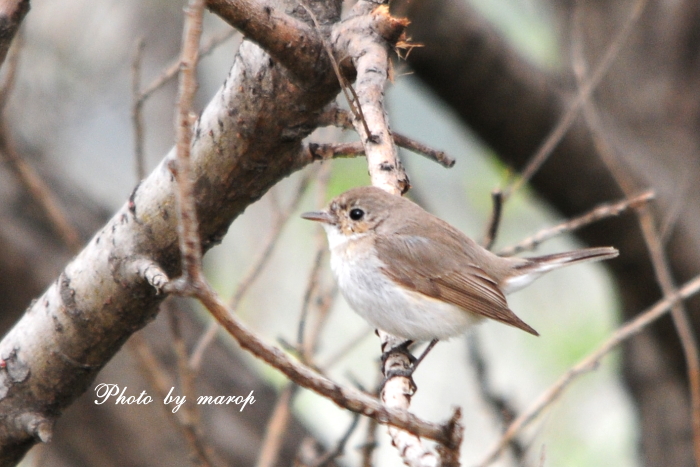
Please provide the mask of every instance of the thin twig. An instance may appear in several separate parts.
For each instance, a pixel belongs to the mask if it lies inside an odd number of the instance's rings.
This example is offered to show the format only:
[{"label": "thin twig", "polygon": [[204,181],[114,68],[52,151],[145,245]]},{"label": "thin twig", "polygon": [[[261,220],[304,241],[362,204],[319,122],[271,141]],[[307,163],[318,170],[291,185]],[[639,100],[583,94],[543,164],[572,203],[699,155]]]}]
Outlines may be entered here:
[{"label": "thin twig", "polygon": [[306,327],[310,305],[312,297],[316,295],[323,260],[327,255],[327,249],[322,244],[317,249],[311,271],[308,278],[302,304],[297,333],[297,349],[301,358],[305,363],[310,364],[310,358],[312,351],[305,343]]},{"label": "thin twig", "polygon": [[602,59],[588,79],[579,86],[577,94],[565,113],[537,151],[529,161],[518,179],[504,190],[504,199],[508,199],[512,194],[529,181],[551,154],[575,120],[584,103],[588,101],[593,91],[601,81],[615,60],[630,34],[636,25],[647,3],[647,0],[639,0],[635,4],[630,15],[621,29],[608,47]]},{"label": "thin twig", "polygon": [[[324,306],[317,306],[318,316],[317,325],[311,335],[307,337],[306,326],[311,302],[313,297],[319,299],[323,296],[318,292],[323,260],[328,254],[328,249],[326,245],[326,236],[321,226],[317,226],[315,232],[315,244],[316,254],[307,282],[306,288],[303,298],[297,333],[297,349],[303,362],[307,364],[312,364],[312,357],[315,352],[320,332],[333,301],[335,294],[334,290],[324,294],[325,301]],[[325,205],[331,174],[331,165],[323,165],[318,173],[317,182],[315,193],[315,205]]]},{"label": "thin twig", "polygon": [[10,135],[3,116],[0,125],[0,154],[14,172],[18,180],[43,211],[50,225],[60,238],[63,243],[74,253],[78,252],[82,244],[79,233],[68,219],[67,214],[49,187],[38,173],[20,156]]},{"label": "thin twig", "polygon": [[49,223],[65,245],[74,253],[79,251],[82,243],[78,232],[69,220],[66,213],[49,187],[31,165],[25,162],[17,150],[8,128],[4,114],[7,103],[15,84],[23,42],[22,33],[16,36],[10,55],[7,60],[6,73],[0,89],[0,156],[7,161],[20,183],[44,212]]},{"label": "thin twig", "polygon": [[[156,91],[176,77],[180,69],[180,60],[178,59],[164,69],[159,76],[150,83],[138,96],[138,102],[141,104],[151,96]],[[237,30],[228,30],[214,36],[205,44],[200,47],[197,60],[209,54],[218,46],[237,34]]]},{"label": "thin twig", "polygon": [[145,175],[144,146],[144,125],[142,111],[144,100],[140,99],[141,68],[143,53],[145,45],[144,37],[141,37],[136,41],[134,54],[132,62],[132,107],[131,111],[134,130],[134,152],[137,180],[143,179]]},{"label": "thin twig", "polygon": [[631,208],[637,208],[654,199],[655,195],[653,191],[647,191],[642,194],[613,203],[605,203],[600,205],[588,212],[582,215],[548,228],[542,229],[534,235],[525,239],[514,245],[503,249],[498,252],[498,256],[511,256],[521,252],[533,250],[538,246],[545,241],[562,234],[572,232],[598,221],[611,217],[617,216]]},{"label": "thin twig", "polygon": [[[372,137],[356,93],[352,86],[343,75],[333,53],[332,49],[322,32],[318,21],[312,10],[301,0],[299,0],[301,5],[311,17],[315,27],[315,31],[319,38],[326,52],[345,98],[356,120],[361,121],[364,127],[368,139]],[[349,93],[353,94],[350,97]]]},{"label": "thin twig", "polygon": [[[260,274],[271,257],[272,252],[280,237],[284,227],[292,214],[296,212],[301,201],[316,173],[315,169],[311,170],[301,180],[292,200],[287,208],[279,211],[274,221],[272,228],[263,244],[263,247],[257,258],[238,284],[236,291],[232,296],[229,302],[229,306],[235,313],[243,298]],[[205,351],[215,338],[219,327],[217,321],[213,320],[210,325],[200,338],[191,354],[189,364],[195,373],[199,370]]]},{"label": "thin twig", "polygon": [[456,161],[450,157],[443,151],[433,149],[428,146],[399,133],[391,132],[395,143],[399,146],[424,156],[429,159],[434,161],[447,168],[453,167]]},{"label": "thin twig", "polygon": [[482,242],[483,247],[488,250],[491,250],[495,242],[502,215],[502,209],[504,200],[502,190],[497,189],[492,192],[492,212],[484,240]]},{"label": "thin twig", "polygon": [[[453,167],[455,163],[455,159],[449,156],[443,151],[434,149],[409,137],[397,132],[392,132],[394,143],[401,147],[421,155],[447,168]],[[348,111],[340,108],[336,104],[329,107],[321,118],[320,125],[333,125],[348,130],[353,129],[352,117]],[[353,157],[364,153],[364,147],[360,148],[354,144],[360,143],[351,143],[344,148],[345,154],[339,147],[338,155],[322,157],[328,159],[336,157]]]},{"label": "thin twig", "polygon": [[[486,362],[483,355],[478,335],[475,331],[467,340],[469,359],[476,374],[477,386],[482,399],[491,410],[493,416],[499,421],[501,428],[509,425],[515,418],[517,411],[507,399],[495,393],[488,384],[488,378],[486,372]],[[517,463],[522,463],[523,457],[526,449],[520,441],[514,438],[507,443],[516,459]]]},{"label": "thin twig", "polygon": [[357,427],[360,418],[358,413],[353,415],[353,419],[345,433],[336,444],[335,448],[329,451],[311,466],[314,467],[326,467],[334,460],[343,454],[347,443],[350,437]]},{"label": "thin twig", "polygon": [[[200,422],[199,405],[184,403],[178,412],[178,420],[186,434],[196,456],[202,465],[219,465],[222,463],[215,461],[212,447],[207,444]],[[172,345],[176,358],[180,387],[187,400],[194,401],[196,397],[194,375],[187,365],[187,352],[186,345],[181,332],[179,319],[177,315],[178,310],[171,303],[166,304],[172,337]]]},{"label": "thin twig", "polygon": [[194,185],[191,170],[190,153],[192,138],[192,129],[194,118],[192,107],[197,86],[196,71],[198,44],[201,36],[204,7],[206,2],[202,0],[190,0],[185,10],[185,23],[180,64],[179,95],[177,108],[176,129],[177,140],[176,151],[176,165],[170,167],[175,172],[177,185],[177,196],[180,220],[178,227],[182,266],[182,280],[176,283],[171,281],[170,285],[176,289],[194,288],[202,281],[201,266],[202,249],[199,237],[194,192]]},{"label": "thin twig", "polygon": [[[696,465],[700,467],[700,355],[697,342],[683,302],[677,302],[672,307],[671,316],[680,340],[686,362],[691,402],[691,420],[693,432],[693,445]],[[676,295],[676,288],[669,261],[664,250],[663,241],[657,230],[653,215],[648,205],[642,205],[636,210],[641,229],[652,263],[656,279],[665,297]],[[594,143],[598,153],[623,191],[628,197],[635,189],[635,183],[631,176],[622,168],[612,146],[607,140],[595,108],[592,102],[586,101],[584,107],[584,116],[592,134]],[[573,69],[580,85],[586,74],[586,64],[580,44],[573,46]],[[581,36],[577,20],[574,24],[574,38]]]},{"label": "thin twig", "polygon": [[[170,379],[156,357],[151,350],[144,338],[142,332],[137,332],[131,336],[128,342],[129,349],[131,350],[137,362],[139,370],[144,378],[157,395],[157,399],[164,400],[172,387],[174,387]],[[188,444],[189,449],[195,457],[202,461],[202,465],[212,465],[209,461],[207,454],[208,450],[204,446],[202,437],[197,436],[191,428],[181,416],[180,411],[174,412],[170,409],[171,405],[161,404],[168,419],[182,436]]]},{"label": "thin twig", "polygon": [[635,318],[619,328],[600,346],[581,360],[564,374],[548,389],[525,411],[518,416],[510,425],[502,437],[488,452],[483,461],[477,464],[481,467],[485,467],[494,462],[504,449],[517,434],[530,423],[547,407],[560,397],[564,391],[578,376],[596,369],[602,359],[620,344],[639,333],[652,323],[666,314],[675,304],[700,292],[700,276],[697,276],[682,287],[674,295],[665,297],[650,308],[642,312]]},{"label": "thin twig", "polygon": [[7,58],[5,68],[5,76],[2,83],[0,86],[0,112],[4,111],[4,110],[15,85],[19,61],[24,44],[24,36],[21,30],[19,30],[14,39]]},{"label": "thin twig", "polygon": [[274,467],[277,463],[286,430],[291,413],[291,408],[290,403],[299,387],[293,383],[289,383],[281,390],[279,394],[271,415],[266,426],[265,435],[257,462],[255,467]]},{"label": "thin twig", "polygon": [[407,411],[389,408],[370,396],[354,389],[340,386],[290,357],[279,349],[264,342],[239,321],[236,316],[231,314],[225,305],[206,282],[196,292],[196,296],[209,311],[234,338],[241,346],[286,375],[290,380],[327,398],[343,408],[371,417],[376,417],[380,423],[396,426],[417,435],[447,444],[452,440],[441,425],[423,421]]},{"label": "thin twig", "polygon": [[324,371],[328,371],[342,359],[347,356],[356,347],[367,338],[373,334],[373,330],[368,327],[364,328],[353,337],[348,340],[346,344],[341,347],[319,364],[317,365]]}]

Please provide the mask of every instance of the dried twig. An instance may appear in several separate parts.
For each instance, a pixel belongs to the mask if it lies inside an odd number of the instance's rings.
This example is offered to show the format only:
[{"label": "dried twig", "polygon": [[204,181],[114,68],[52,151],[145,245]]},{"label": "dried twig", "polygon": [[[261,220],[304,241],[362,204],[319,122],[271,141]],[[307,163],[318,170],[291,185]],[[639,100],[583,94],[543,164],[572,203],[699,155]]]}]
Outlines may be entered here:
[{"label": "dried twig", "polygon": [[[691,400],[691,420],[693,432],[693,443],[696,465],[700,467],[700,356],[696,339],[683,302],[677,302],[672,306],[671,317],[680,339],[687,367]],[[657,281],[665,297],[675,296],[676,288],[667,256],[664,250],[663,241],[657,230],[652,212],[647,205],[642,205],[636,210],[641,229],[652,263]],[[593,136],[594,144],[600,156],[623,191],[628,197],[636,188],[634,180],[621,166],[611,145],[607,140],[594,105],[588,99],[584,104],[584,116]],[[586,63],[578,40],[573,48],[573,67],[580,86],[586,74]],[[578,22],[574,22],[574,38],[580,37]]]},{"label": "dried twig", "polygon": [[[271,256],[272,252],[280,237],[284,227],[291,216],[297,209],[300,202],[316,172],[312,169],[302,179],[291,202],[287,208],[279,211],[274,221],[272,228],[263,244],[262,250],[247,272],[243,276],[229,302],[229,306],[234,313],[243,298],[263,270]],[[214,319],[194,347],[189,362],[190,366],[195,372],[199,370],[205,351],[213,341],[219,328],[218,324]]]},{"label": "dried twig", "polygon": [[497,189],[492,192],[492,213],[487,228],[486,234],[483,241],[481,243],[484,248],[488,250],[491,250],[495,242],[502,215],[503,200],[503,194],[501,190]]},{"label": "dried twig", "polygon": [[[207,442],[200,424],[199,409],[197,404],[183,404],[178,413],[177,419],[181,425],[197,459],[204,465],[222,465],[214,460],[213,450]],[[187,363],[187,348],[180,329],[180,323],[176,313],[179,312],[172,305],[168,307],[167,313],[170,323],[171,332],[173,337],[172,345],[175,352],[180,385],[183,394],[188,400],[192,401],[196,399],[194,376]]]},{"label": "dried twig", "polygon": [[[392,132],[392,136],[395,144],[399,146],[414,152],[434,161],[447,168],[453,167],[455,163],[455,159],[447,155],[444,151],[436,150],[407,136],[396,132]],[[352,122],[352,114],[334,104],[328,108],[326,112],[321,116],[320,125],[333,125],[347,130],[354,128]],[[338,144],[339,148],[334,152],[332,147],[326,148],[321,148],[317,157],[323,159],[328,159],[338,157],[354,157],[364,153],[364,147],[359,143],[344,143],[344,147]]]},{"label": "dried twig", "polygon": [[419,142],[399,133],[393,132],[392,135],[395,143],[399,146],[424,156],[429,159],[434,161],[447,168],[453,167],[455,163],[455,159],[451,158],[443,151],[433,149]]},{"label": "dried twig", "polygon": [[345,433],[339,440],[334,448],[330,450],[311,466],[314,467],[327,467],[331,462],[344,453],[345,447],[350,437],[357,427],[360,418],[358,414],[354,414],[352,421]]},{"label": "dried twig", "polygon": [[168,284],[170,291],[187,292],[196,287],[203,280],[201,272],[201,261],[202,251],[199,237],[194,194],[194,185],[191,172],[190,159],[193,120],[192,107],[197,86],[195,69],[197,61],[198,45],[202,30],[202,20],[205,0],[190,0],[185,11],[185,27],[180,64],[179,96],[176,123],[177,144],[176,149],[176,161],[171,161],[170,169],[175,173],[180,221],[178,227],[182,266],[182,280]]},{"label": "dried twig", "polygon": [[[142,91],[138,95],[137,102],[141,106],[153,93],[178,76],[180,68],[180,60],[178,59],[163,70],[160,75],[156,78]],[[197,61],[211,53],[217,47],[237,34],[237,30],[228,30],[214,36],[205,44],[201,46],[197,55]]]},{"label": "dried twig", "polygon": [[[148,345],[141,333],[134,333],[127,343],[137,361],[140,372],[144,378],[157,395],[157,399],[164,400],[173,384]],[[214,465],[209,458],[210,448],[207,447],[203,437],[197,435],[183,417],[180,411],[173,412],[168,405],[162,404],[163,409],[168,419],[182,436],[185,440],[194,456],[201,461],[203,465]]]},{"label": "dried twig", "polygon": [[647,0],[638,0],[633,7],[629,17],[621,29],[608,47],[602,59],[588,79],[579,86],[577,94],[565,113],[523,170],[520,177],[512,184],[504,190],[504,199],[509,198],[512,194],[529,181],[551,154],[556,146],[561,140],[575,120],[584,103],[588,101],[593,91],[598,85],[611,66],[639,19],[646,5]]},{"label": "dried twig", "polygon": [[[502,427],[506,426],[512,422],[517,411],[512,405],[509,400],[495,393],[488,383],[486,363],[481,348],[480,342],[478,338],[478,333],[474,332],[467,340],[469,359],[476,374],[477,385],[482,399],[491,410],[492,414],[498,421]],[[511,450],[518,463],[522,463],[524,454],[526,449],[517,439],[514,438],[509,441],[508,446]]]},{"label": "dried twig", "polygon": [[[276,405],[268,424],[262,450],[258,462],[258,467],[271,466],[276,464],[283,433],[289,421],[290,404],[299,386],[290,383],[281,391]],[[316,347],[323,320],[320,320],[315,332],[307,337],[304,331],[307,313],[310,305],[312,292],[317,290],[318,272],[317,264],[320,264],[320,253],[310,275],[307,288],[302,305],[302,311],[298,331],[296,350],[300,357],[302,362],[309,364],[313,359],[313,353]],[[330,177],[330,166],[325,166],[318,171],[317,198],[319,202],[325,197]],[[319,314],[325,316],[333,300],[327,299],[322,307],[319,307]],[[325,243],[322,235],[317,235],[317,240],[319,252],[325,251]]]},{"label": "dried twig", "polygon": [[500,439],[488,452],[483,461],[477,464],[481,467],[485,467],[493,463],[512,439],[547,407],[560,397],[566,388],[580,375],[592,371],[598,367],[601,360],[620,344],[639,333],[648,326],[667,313],[675,304],[700,292],[700,275],[685,284],[674,295],[665,297],[650,308],[642,312],[635,318],[619,328],[601,345],[571,368],[554,384],[548,389],[525,411],[514,420]]},{"label": "dried twig", "polygon": [[145,175],[145,166],[143,146],[144,146],[144,125],[142,112],[142,108],[144,101],[141,97],[140,91],[141,75],[141,65],[145,44],[143,36],[136,41],[134,54],[132,62],[132,105],[131,112],[134,130],[134,151],[137,180],[141,180]]},{"label": "dried twig", "polygon": [[548,228],[542,229],[534,235],[525,239],[514,245],[503,249],[498,252],[498,256],[511,256],[524,251],[532,250],[545,241],[562,234],[575,231],[600,220],[616,216],[631,208],[637,208],[652,200],[655,196],[652,191],[647,191],[636,196],[625,199],[615,203],[605,203],[600,205],[588,212],[582,215]]},{"label": "dried twig", "polygon": [[239,321],[227,308],[208,284],[204,283],[196,292],[196,296],[209,311],[237,341],[241,347],[249,351],[287,376],[290,380],[327,398],[342,407],[354,412],[359,412],[366,416],[376,417],[379,422],[401,428],[419,436],[431,439],[450,446],[452,441],[443,426],[421,420],[416,416],[405,411],[387,407],[371,396],[351,388],[343,387],[324,377],[287,355],[279,349],[264,342]]},{"label": "dried twig", "polygon": [[[270,56],[303,81],[316,83],[318,79],[318,73],[320,69],[327,70],[326,58],[322,53],[322,45],[316,40],[312,27],[305,22],[287,14],[284,8],[277,8],[267,3],[254,0],[207,0],[207,7],[213,12],[244,34],[246,39],[254,41],[264,49]],[[274,30],[274,34],[269,33]]]},{"label": "dried twig", "polygon": [[280,392],[265,430],[265,435],[257,462],[255,467],[274,467],[277,463],[279,453],[290,417],[291,413],[291,401],[299,388],[296,384],[288,383]]},{"label": "dried twig", "polygon": [[[22,42],[18,41],[15,45],[8,61],[7,71],[0,90],[0,141],[0,155],[8,164],[15,174],[18,180],[43,211],[50,225],[58,235],[63,243],[73,252],[77,252],[82,244],[79,233],[68,219],[67,214],[54,195],[52,191],[39,174],[20,155],[10,134],[4,114],[6,104],[15,83]],[[0,5],[0,9],[9,5]]]}]

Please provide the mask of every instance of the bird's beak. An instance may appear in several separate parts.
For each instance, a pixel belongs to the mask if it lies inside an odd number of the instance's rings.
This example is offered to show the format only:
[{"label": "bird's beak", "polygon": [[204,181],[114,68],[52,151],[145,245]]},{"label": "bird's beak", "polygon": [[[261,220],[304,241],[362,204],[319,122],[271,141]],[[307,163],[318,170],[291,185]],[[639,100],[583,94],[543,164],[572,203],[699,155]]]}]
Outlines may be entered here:
[{"label": "bird's beak", "polygon": [[334,217],[329,213],[325,211],[314,211],[310,212],[306,212],[300,215],[303,218],[309,220],[316,221],[328,224],[334,224],[336,221]]}]

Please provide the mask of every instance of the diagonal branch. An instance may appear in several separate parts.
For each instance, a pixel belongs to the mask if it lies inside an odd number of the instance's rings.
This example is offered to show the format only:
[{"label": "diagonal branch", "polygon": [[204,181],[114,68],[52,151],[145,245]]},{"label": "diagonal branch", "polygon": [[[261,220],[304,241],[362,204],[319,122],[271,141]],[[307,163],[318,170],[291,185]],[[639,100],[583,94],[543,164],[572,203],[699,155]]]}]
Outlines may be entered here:
[{"label": "diagonal branch", "polygon": [[[167,277],[174,277],[181,269],[178,241],[173,177],[168,168],[176,153],[172,150],[159,166],[135,188],[128,201],[73,260],[42,296],[38,298],[0,343],[0,413],[7,415],[0,419],[0,464],[17,462],[35,442],[50,439],[53,424],[61,412],[89,387],[96,374],[117,351],[129,336],[153,319],[164,296],[152,288],[144,274],[154,268],[135,267],[137,262],[158,265]],[[256,45],[244,41],[239,50],[228,78],[198,119],[192,137],[191,158],[194,192],[202,250],[206,251],[219,242],[230,224],[246,207],[259,198],[275,183],[310,162],[300,158],[301,141],[314,129],[317,114],[336,97],[338,88],[330,69],[319,71],[330,78],[311,88],[301,88],[289,83],[288,72],[277,65]],[[324,2],[323,7],[337,10],[339,3]]]},{"label": "diagonal branch", "polygon": [[225,329],[237,340],[240,345],[283,373],[293,382],[328,398],[341,407],[377,419],[380,423],[389,424],[408,431],[413,434],[435,440],[448,446],[452,445],[452,440],[443,426],[423,421],[406,411],[387,407],[374,398],[355,389],[340,386],[294,360],[279,349],[264,342],[258,338],[232,315],[213,290],[207,286],[198,290],[196,296]]},{"label": "diagonal branch", "polygon": [[288,15],[283,11],[276,7],[263,1],[249,0],[206,0],[206,7],[244,34],[246,38],[255,42],[263,48],[273,58],[284,66],[295,75],[306,81],[314,81],[325,74],[318,74],[318,70],[328,70],[328,63],[322,53],[322,46],[311,26],[301,20]]},{"label": "diagonal branch", "polygon": [[618,329],[612,336],[594,351],[580,361],[559,378],[559,380],[548,389],[525,411],[518,416],[510,425],[502,437],[488,452],[483,461],[477,464],[481,467],[486,467],[494,462],[511,440],[546,408],[562,395],[564,391],[578,376],[596,369],[602,359],[623,342],[639,333],[660,318],[668,313],[673,306],[700,292],[700,276],[688,282],[671,296],[667,296],[649,309],[640,313],[637,317]]}]

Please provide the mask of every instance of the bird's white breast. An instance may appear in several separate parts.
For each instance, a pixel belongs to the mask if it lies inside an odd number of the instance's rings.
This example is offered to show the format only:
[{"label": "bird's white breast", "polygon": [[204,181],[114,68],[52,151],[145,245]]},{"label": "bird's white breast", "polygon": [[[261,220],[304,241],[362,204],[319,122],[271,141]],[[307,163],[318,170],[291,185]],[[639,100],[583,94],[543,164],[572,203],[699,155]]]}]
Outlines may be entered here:
[{"label": "bird's white breast", "polygon": [[384,274],[383,269],[388,267],[378,257],[371,238],[366,234],[344,235],[333,226],[327,226],[327,231],[331,255],[331,267],[343,295],[352,308],[372,325],[377,328],[403,338],[423,341],[435,338],[443,339],[462,334],[473,324],[481,320],[478,317],[455,306],[408,289],[397,284]]}]

